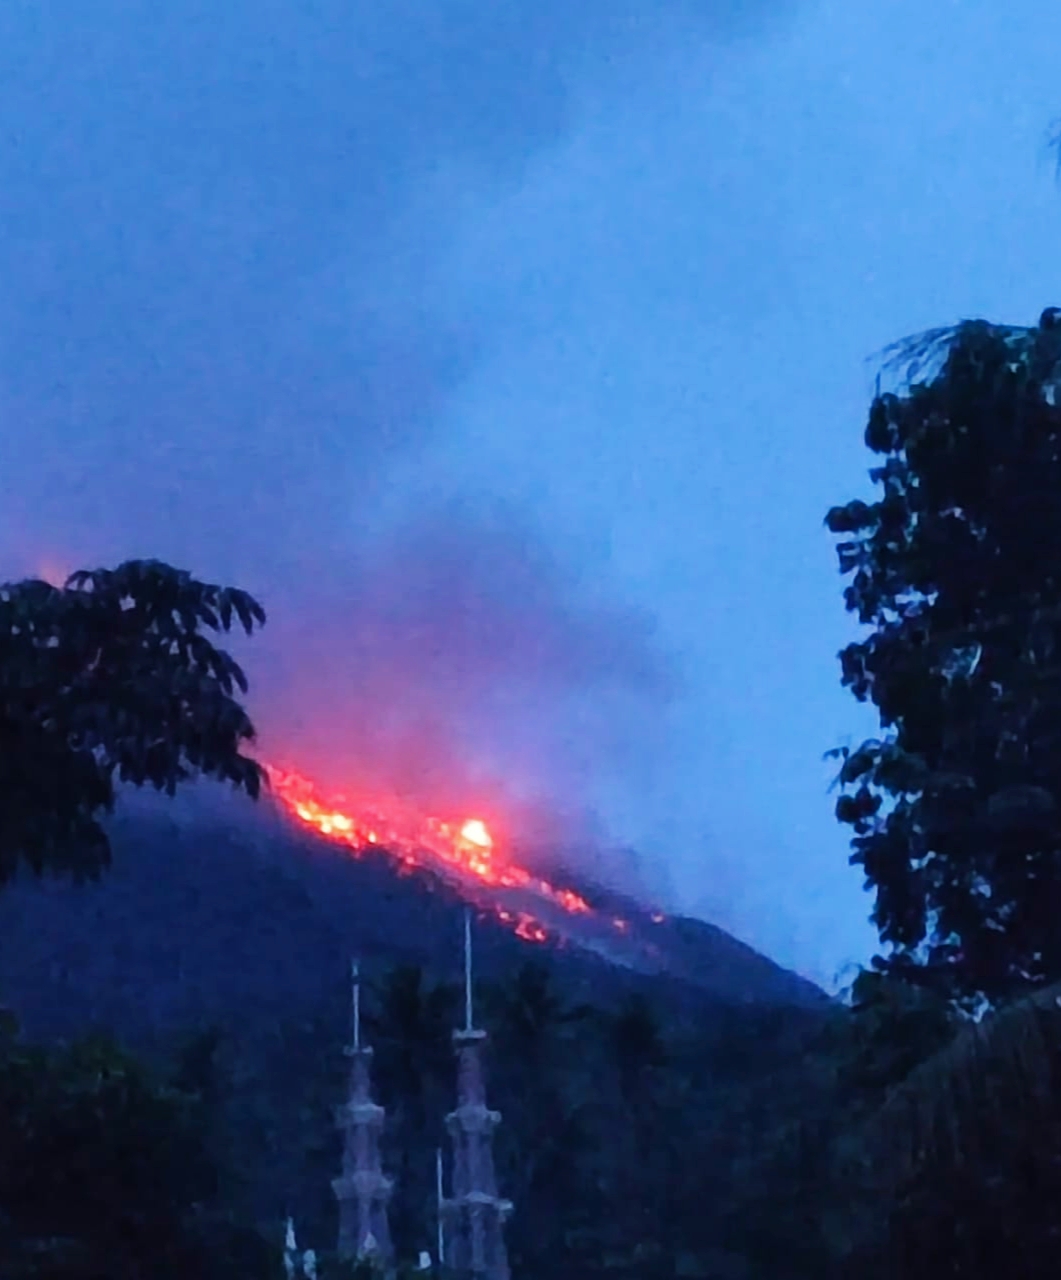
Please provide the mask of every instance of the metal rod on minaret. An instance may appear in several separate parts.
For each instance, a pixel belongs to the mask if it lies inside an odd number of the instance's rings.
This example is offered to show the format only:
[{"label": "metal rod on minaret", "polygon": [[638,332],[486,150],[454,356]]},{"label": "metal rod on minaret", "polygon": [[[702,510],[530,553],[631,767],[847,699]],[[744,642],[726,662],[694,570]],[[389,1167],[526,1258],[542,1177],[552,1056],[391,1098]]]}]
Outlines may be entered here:
[{"label": "metal rod on minaret", "polygon": [[353,986],[353,1047],[355,1052],[360,1051],[360,996],[359,963],[356,959],[351,962],[351,974]]},{"label": "metal rod on minaret", "polygon": [[442,1151],[439,1147],[436,1151],[436,1188],[437,1210],[437,1257],[440,1268],[445,1263],[443,1211],[443,1162]]},{"label": "metal rod on minaret", "polygon": [[472,962],[471,935],[471,909],[466,907],[464,923],[464,951],[465,973],[465,1031],[469,1032],[473,1030]]}]

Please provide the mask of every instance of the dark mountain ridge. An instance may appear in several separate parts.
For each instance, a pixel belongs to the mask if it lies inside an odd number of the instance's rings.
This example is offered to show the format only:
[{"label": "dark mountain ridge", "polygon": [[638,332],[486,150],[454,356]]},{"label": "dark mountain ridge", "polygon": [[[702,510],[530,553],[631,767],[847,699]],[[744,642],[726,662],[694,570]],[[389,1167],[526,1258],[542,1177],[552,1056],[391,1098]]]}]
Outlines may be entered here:
[{"label": "dark mountain ridge", "polygon": [[[211,1020],[255,1022],[317,1008],[324,994],[345,980],[348,958],[356,953],[369,972],[398,963],[417,964],[445,978],[458,976],[462,893],[430,874],[401,869],[381,850],[355,856],[292,824],[267,804],[254,807],[201,794],[171,802],[134,795],[111,824],[114,864],[99,883],[81,885],[24,879],[0,893],[0,994],[18,1011],[28,1032],[68,1035],[92,1025],[107,1025],[138,1040],[183,1024]],[[562,972],[566,989],[609,1002],[639,990],[680,1009],[716,1003],[821,1009],[828,1001],[820,990],[707,922],[677,917],[660,921],[633,900],[597,887],[585,891],[606,915],[622,913],[634,941],[567,919],[568,935],[537,944],[518,937],[487,909],[477,912],[476,965],[483,977],[501,977],[531,957]],[[632,944],[647,938],[650,951]]]}]

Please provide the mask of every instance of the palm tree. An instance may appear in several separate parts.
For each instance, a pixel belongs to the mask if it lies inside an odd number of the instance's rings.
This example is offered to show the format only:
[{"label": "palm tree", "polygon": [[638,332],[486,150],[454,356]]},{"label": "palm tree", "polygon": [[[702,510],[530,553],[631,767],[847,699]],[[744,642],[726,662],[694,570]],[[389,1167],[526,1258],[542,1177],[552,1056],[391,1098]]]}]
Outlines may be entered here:
[{"label": "palm tree", "polygon": [[384,1093],[392,1091],[405,1100],[420,1096],[429,1080],[449,1076],[452,1056],[451,1034],[455,1024],[457,1002],[455,989],[447,985],[430,983],[419,965],[402,965],[388,973],[365,1017],[366,1024],[376,1045],[379,1056],[379,1086]]},{"label": "palm tree", "polygon": [[889,1091],[881,1107],[844,1139],[837,1168],[859,1223],[848,1260],[854,1274],[902,1274],[906,1280],[942,1274],[965,1277],[1057,1275],[1061,1253],[1061,1061],[1061,984],[1051,985],[1014,1002],[977,1022],[969,1021],[950,1043],[916,1068]]},{"label": "palm tree", "polygon": [[397,1182],[391,1206],[391,1227],[398,1250],[414,1256],[426,1243],[425,1224],[429,1222],[433,1183],[433,1152],[442,1140],[441,1118],[452,1102],[454,1069],[452,1035],[456,1022],[458,1002],[456,988],[431,982],[419,965],[394,968],[374,992],[364,1020],[377,1057],[374,1067],[375,1087],[389,1114],[385,1137]]},{"label": "palm tree", "polygon": [[564,1252],[567,1232],[577,1225],[591,1198],[583,1159],[591,1152],[589,1105],[578,1086],[592,1038],[576,1039],[592,1014],[588,1006],[569,1002],[552,966],[535,959],[522,964],[508,980],[482,986],[483,1023],[490,1029],[492,1048],[489,1091],[506,1119],[497,1136],[495,1155],[499,1180],[517,1207],[507,1232],[512,1266],[532,1273]]}]

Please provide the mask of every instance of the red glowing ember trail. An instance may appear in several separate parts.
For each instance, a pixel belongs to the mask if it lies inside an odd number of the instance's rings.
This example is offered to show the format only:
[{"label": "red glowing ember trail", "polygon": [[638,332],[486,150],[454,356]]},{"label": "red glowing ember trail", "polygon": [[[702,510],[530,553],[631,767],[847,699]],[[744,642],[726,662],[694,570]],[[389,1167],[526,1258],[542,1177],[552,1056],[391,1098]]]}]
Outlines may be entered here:
[{"label": "red glowing ember trail", "polygon": [[[583,897],[571,889],[558,887],[513,862],[502,852],[484,819],[472,816],[460,821],[447,821],[419,814],[394,797],[335,797],[325,800],[312,782],[300,774],[265,765],[273,794],[292,817],[334,842],[345,844],[357,853],[373,845],[393,855],[407,867],[422,867],[447,871],[467,883],[525,894],[571,915],[594,917],[598,914]],[[544,925],[527,913],[496,902],[492,905],[497,917],[527,941],[544,942],[549,935]],[[626,932],[628,922],[617,918],[609,922],[616,931]]]}]

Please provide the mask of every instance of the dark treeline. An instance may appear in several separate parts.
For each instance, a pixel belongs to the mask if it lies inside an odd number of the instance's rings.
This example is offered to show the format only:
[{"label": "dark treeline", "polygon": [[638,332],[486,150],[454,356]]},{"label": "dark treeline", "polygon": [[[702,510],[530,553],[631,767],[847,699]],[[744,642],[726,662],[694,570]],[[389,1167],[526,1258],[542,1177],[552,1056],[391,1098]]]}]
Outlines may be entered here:
[{"label": "dark treeline", "polygon": [[[265,1276],[279,1264],[285,1213],[295,1216],[302,1241],[316,1245],[325,1268],[338,1223],[329,1180],[338,1173],[341,1149],[332,1111],[345,1094],[344,1002],[336,989],[334,1005],[311,1020],[278,1027],[269,1043],[253,1043],[211,1027],[181,1037],[148,1065],[100,1038],[44,1050],[9,1034],[0,1066],[1,1201],[19,1262],[7,1259],[5,1275],[108,1276],[162,1275],[227,1273],[236,1258]],[[507,1233],[514,1273],[529,1276],[745,1274],[748,1262],[790,1248],[765,1242],[748,1198],[760,1175],[764,1138],[787,1090],[799,1088],[799,1061],[832,1018],[800,1011],[717,1007],[703,1024],[666,1021],[639,995],[602,1010],[565,997],[562,972],[532,962],[480,991],[480,1020],[490,1028],[490,1100],[505,1116],[495,1145],[499,1179],[517,1206]],[[377,1097],[389,1111],[383,1158],[396,1183],[390,1216],[397,1247],[408,1260],[434,1245],[435,1148],[449,1149],[442,1122],[455,1097],[452,1030],[458,1018],[458,991],[413,965],[386,971],[366,992],[365,1035],[373,1043]]]}]

